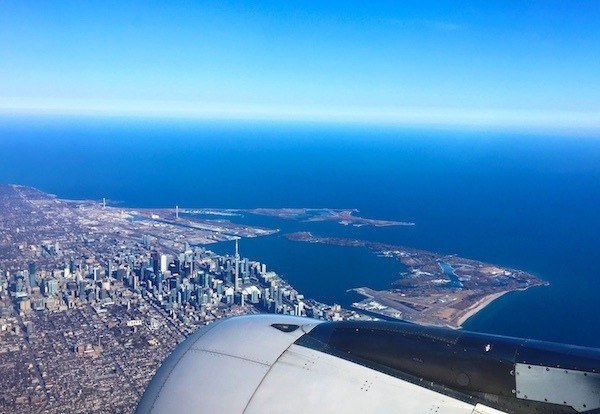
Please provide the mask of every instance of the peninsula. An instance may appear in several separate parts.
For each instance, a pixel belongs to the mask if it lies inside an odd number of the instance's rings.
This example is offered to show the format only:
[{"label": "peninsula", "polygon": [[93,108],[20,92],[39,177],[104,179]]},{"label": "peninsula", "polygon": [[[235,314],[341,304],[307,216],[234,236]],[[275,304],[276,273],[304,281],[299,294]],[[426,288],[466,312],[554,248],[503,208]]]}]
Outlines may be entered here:
[{"label": "peninsula", "polygon": [[458,328],[469,318],[506,293],[548,284],[532,274],[520,270],[502,267],[453,255],[445,255],[413,248],[369,241],[353,239],[316,236],[308,232],[300,232],[285,235],[288,240],[344,246],[369,248],[381,256],[397,258],[407,269],[387,290],[378,291],[365,287],[358,287],[353,290],[367,298],[353,305],[357,309],[393,318],[430,325],[441,325]]}]

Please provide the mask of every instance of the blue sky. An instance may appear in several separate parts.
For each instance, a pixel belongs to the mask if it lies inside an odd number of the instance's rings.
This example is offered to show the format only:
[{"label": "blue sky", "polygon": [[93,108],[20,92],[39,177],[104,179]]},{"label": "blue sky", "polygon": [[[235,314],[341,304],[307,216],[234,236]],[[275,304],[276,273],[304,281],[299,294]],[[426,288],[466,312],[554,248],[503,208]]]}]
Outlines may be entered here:
[{"label": "blue sky", "polygon": [[184,117],[392,123],[404,125],[447,125],[545,129],[560,128],[600,131],[600,2],[594,1],[380,1],[188,1],[117,1],[113,2],[0,0],[0,112],[14,113],[142,115]]}]

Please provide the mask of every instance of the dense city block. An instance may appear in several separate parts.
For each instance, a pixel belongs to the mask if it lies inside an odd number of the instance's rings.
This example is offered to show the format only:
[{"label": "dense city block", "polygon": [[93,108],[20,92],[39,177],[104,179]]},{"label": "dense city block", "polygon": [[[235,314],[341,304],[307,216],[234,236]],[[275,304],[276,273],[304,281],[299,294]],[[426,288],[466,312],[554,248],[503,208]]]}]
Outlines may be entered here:
[{"label": "dense city block", "polygon": [[[356,313],[305,298],[265,264],[240,256],[239,238],[272,234],[271,230],[242,226],[216,220],[201,221],[184,218],[180,211],[122,209],[106,206],[105,202],[62,200],[29,187],[2,185],[0,201],[0,364],[2,368],[0,400],[0,411],[17,413],[44,412],[50,413],[131,412],[156,370],[174,347],[200,326],[228,316],[266,312],[300,315],[324,319],[367,318]],[[231,241],[231,255],[219,255],[207,249],[206,245],[218,241]]]}]

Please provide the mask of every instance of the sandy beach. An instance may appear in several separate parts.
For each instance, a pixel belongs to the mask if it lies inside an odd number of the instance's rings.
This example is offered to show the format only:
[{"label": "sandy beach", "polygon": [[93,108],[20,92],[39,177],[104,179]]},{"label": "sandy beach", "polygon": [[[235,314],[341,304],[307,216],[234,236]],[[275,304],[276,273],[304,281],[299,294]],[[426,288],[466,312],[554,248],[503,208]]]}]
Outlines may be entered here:
[{"label": "sandy beach", "polygon": [[478,301],[466,310],[466,311],[457,321],[457,326],[462,326],[469,318],[473,316],[477,313],[482,310],[492,302],[497,299],[512,291],[503,291],[485,297]]}]

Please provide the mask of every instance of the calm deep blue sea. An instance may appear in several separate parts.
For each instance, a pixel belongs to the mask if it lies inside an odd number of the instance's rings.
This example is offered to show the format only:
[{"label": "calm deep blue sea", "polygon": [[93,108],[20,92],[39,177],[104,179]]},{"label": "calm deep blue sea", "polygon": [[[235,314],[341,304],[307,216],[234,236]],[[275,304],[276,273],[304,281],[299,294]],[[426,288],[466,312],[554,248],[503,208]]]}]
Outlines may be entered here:
[{"label": "calm deep blue sea", "polygon": [[[254,123],[165,122],[120,119],[0,117],[0,181],[33,186],[64,198],[108,199],[119,205],[141,207],[213,207],[217,208],[296,207],[358,208],[363,217],[413,221],[416,227],[344,227],[333,223],[298,223],[270,218],[248,217],[236,219],[290,231],[309,229],[320,235],[364,238],[453,254],[529,271],[549,281],[552,285],[506,295],[467,322],[466,329],[600,347],[600,137],[590,138],[522,135],[505,133],[407,130],[378,128]],[[361,285],[385,289],[403,267],[393,260],[381,258],[364,249],[294,243],[278,236],[242,241],[242,254],[265,262],[306,295],[330,303],[348,304],[355,298],[344,291]],[[214,250],[228,252],[232,245],[214,245]]]}]

